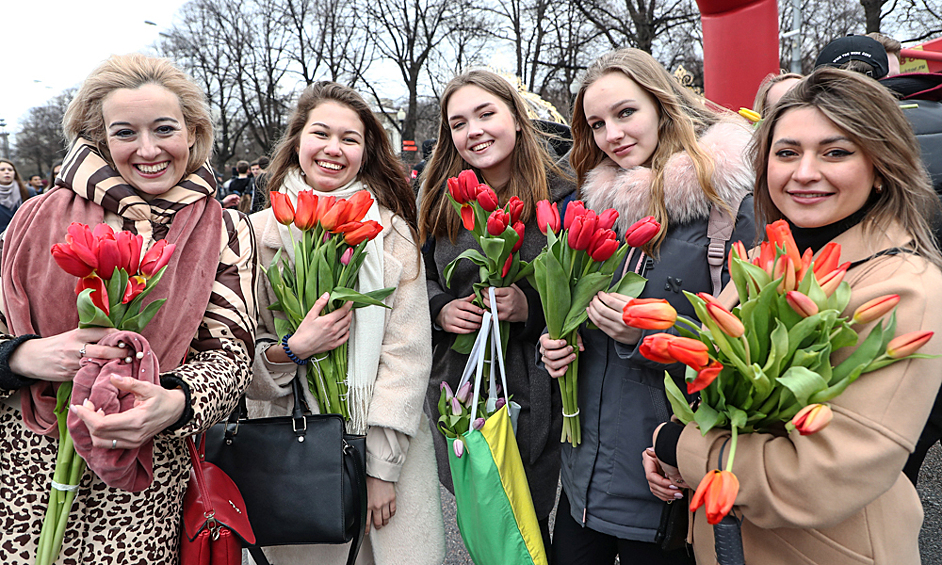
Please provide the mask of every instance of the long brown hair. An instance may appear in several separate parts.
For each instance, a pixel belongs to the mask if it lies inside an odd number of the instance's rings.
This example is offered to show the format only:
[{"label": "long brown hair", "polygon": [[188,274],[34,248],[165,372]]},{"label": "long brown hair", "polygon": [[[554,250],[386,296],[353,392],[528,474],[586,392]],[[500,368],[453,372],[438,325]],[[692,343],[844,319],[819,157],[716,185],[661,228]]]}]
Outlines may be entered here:
[{"label": "long brown hair", "polygon": [[14,177],[13,181],[18,187],[21,197],[21,199],[24,203],[29,197],[29,193],[25,183],[19,173],[15,165],[11,160],[4,158],[0,158],[0,163],[7,163],[13,168],[14,172]]},{"label": "long brown hair", "polygon": [[873,164],[876,179],[882,183],[882,190],[871,194],[871,205],[862,221],[862,228],[870,234],[882,232],[895,220],[913,237],[914,250],[929,261],[942,268],[942,259],[930,227],[931,221],[938,217],[942,208],[921,160],[919,146],[909,123],[893,97],[871,79],[857,73],[823,66],[811,74],[794,87],[774,106],[757,131],[751,152],[756,174],[754,199],[757,227],[785,217],[772,201],[768,184],[768,164],[776,123],[788,112],[796,109],[811,108],[818,110],[849,138]]},{"label": "long brown hair", "polygon": [[651,169],[654,175],[651,186],[650,208],[647,213],[654,216],[663,227],[656,237],[644,247],[646,251],[655,253],[667,232],[668,214],[664,200],[664,170],[669,157],[680,151],[686,151],[692,159],[700,185],[706,197],[714,204],[734,214],[726,203],[719,198],[712,184],[714,165],[711,157],[700,148],[697,139],[704,130],[724,118],[724,112],[717,107],[712,109],[681,85],[649,54],[638,49],[628,48],[607,53],[595,60],[588,69],[575,99],[572,124],[573,147],[569,158],[575,172],[580,190],[589,172],[603,162],[608,157],[597,145],[585,116],[584,101],[586,90],[598,79],[611,73],[622,73],[654,98],[658,107],[658,144],[651,158]]},{"label": "long brown hair", "polygon": [[[459,216],[455,214],[443,192],[448,178],[457,176],[462,170],[472,168],[460,155],[452,142],[447,110],[450,98],[460,88],[470,85],[476,86],[495,96],[508,107],[520,129],[517,133],[511,159],[511,178],[504,187],[493,187],[502,203],[515,195],[525,203],[521,219],[525,222],[534,216],[537,201],[550,198],[546,172],[566,178],[565,173],[558,168],[548,153],[543,134],[537,130],[527,115],[526,103],[513,86],[506,80],[493,72],[481,69],[474,69],[459,74],[446,85],[440,101],[440,119],[438,141],[422,177],[421,205],[419,215],[419,239],[423,243],[430,237],[448,237],[453,243],[461,225]],[[474,171],[480,177],[480,171]]]},{"label": "long brown hair", "polygon": [[269,178],[268,190],[278,190],[291,170],[301,171],[298,153],[301,135],[311,111],[324,102],[331,101],[344,105],[356,113],[364,127],[364,147],[363,158],[358,177],[373,193],[379,204],[405,219],[413,231],[416,226],[416,206],[414,196],[399,159],[395,156],[390,142],[378,119],[361,96],[354,89],[332,82],[325,81],[312,84],[302,92],[288,122],[288,126],[273,153],[271,162],[266,174]]}]

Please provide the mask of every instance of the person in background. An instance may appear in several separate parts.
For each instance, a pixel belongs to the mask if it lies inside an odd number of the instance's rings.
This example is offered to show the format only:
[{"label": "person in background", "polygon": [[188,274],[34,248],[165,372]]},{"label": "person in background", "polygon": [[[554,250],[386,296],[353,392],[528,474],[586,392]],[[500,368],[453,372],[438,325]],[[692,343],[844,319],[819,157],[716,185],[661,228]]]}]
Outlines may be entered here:
[{"label": "person in background", "polygon": [[[501,204],[506,204],[513,195],[521,199],[524,206],[520,219],[526,227],[518,258],[531,262],[547,243],[536,222],[536,203],[541,200],[559,201],[573,192],[574,184],[548,152],[549,145],[527,116],[525,101],[507,80],[490,71],[475,69],[460,74],[446,85],[441,98],[438,142],[426,167],[420,198],[419,231],[425,258],[433,337],[433,371],[426,398],[426,410],[435,422],[442,381],[456,390],[469,356],[451,349],[457,335],[476,333],[481,326],[483,310],[473,302],[473,284],[479,280],[478,267],[464,260],[455,267],[450,287],[446,285],[443,273],[447,265],[465,250],[478,247],[473,235],[464,228],[445,194],[447,179],[469,169],[495,191]],[[562,404],[557,386],[537,364],[536,343],[545,325],[539,293],[524,280],[516,284],[495,290],[499,320],[510,322],[510,336],[504,361],[509,392],[521,408],[517,423],[516,438],[546,549],[550,553],[549,516],[555,505],[559,473],[559,440],[562,423]],[[440,480],[448,490],[454,491],[444,436],[436,429],[434,435]]]},{"label": "person in background", "polygon": [[0,234],[6,229],[16,211],[31,196],[29,187],[22,179],[12,161],[4,158],[0,158]]},{"label": "person in background", "polygon": [[44,191],[47,192],[52,189],[55,185],[56,179],[58,176],[62,166],[62,162],[58,160],[53,166],[48,180]]},{"label": "person in background", "polygon": [[43,180],[42,176],[38,174],[33,174],[29,179],[27,188],[30,193],[30,197],[34,196],[43,192]]},{"label": "person in background", "polygon": [[855,35],[848,35],[834,40],[825,46],[821,51],[815,61],[815,69],[825,66],[844,69],[862,74],[876,80],[886,77],[889,72],[889,62],[886,50],[879,42],[867,36]]},{"label": "person in background", "polygon": [[267,185],[268,177],[266,173],[269,166],[270,161],[268,157],[263,155],[251,164],[250,171],[253,178],[254,190],[254,195],[252,203],[252,213],[259,212],[268,206],[268,190]]},{"label": "person in background", "polygon": [[902,46],[901,42],[879,32],[866,33],[866,37],[873,39],[882,45],[886,52],[888,60],[888,70],[887,77],[891,77],[900,74],[900,59]]},{"label": "person in background", "polygon": [[[320,198],[348,198],[366,189],[375,199],[365,218],[380,222],[384,231],[367,245],[366,260],[357,277],[360,292],[393,286],[397,289],[385,302],[391,309],[372,306],[351,311],[350,303],[326,315],[320,315],[328,300],[321,296],[295,332],[281,341],[275,328],[275,317],[283,314],[266,309],[277,300],[266,277],[258,278],[259,326],[253,381],[248,391],[250,415],[263,417],[290,414],[294,403],[291,380],[301,377],[305,403],[315,411],[318,405],[308,389],[305,369],[297,363],[348,343],[350,357],[347,432],[366,435],[368,531],[356,563],[383,565],[441,565],[445,553],[444,530],[430,426],[422,408],[431,362],[431,330],[428,324],[428,304],[423,265],[415,240],[415,199],[383,128],[362,97],[351,88],[327,81],[310,85],[299,98],[284,135],[273,153],[269,187],[285,194],[296,205],[299,192],[310,190]],[[343,565],[348,555],[349,544],[266,547],[263,552],[275,563],[299,565]],[[270,208],[251,216],[259,246],[261,264],[268,267],[277,253],[293,249],[289,228],[297,241],[301,234],[293,225],[282,226]]]},{"label": "person in background", "polygon": [[777,103],[781,98],[788,91],[803,78],[802,75],[795,73],[782,73],[777,75],[770,74],[762,82],[757,92],[754,103],[753,110],[763,116],[767,114],[773,105]]},{"label": "person in background", "polygon": [[151,296],[168,300],[143,331],[160,365],[159,383],[112,378],[111,385],[136,397],[132,408],[107,414],[90,403],[70,406],[69,412],[86,423],[94,448],[118,450],[116,461],[134,464],[133,451],[153,440],[153,482],[139,493],[112,488],[89,469],[81,477],[58,563],[178,563],[182,503],[192,463],[184,440],[226,417],[235,407],[250,378],[256,311],[253,285],[257,269],[254,240],[246,217],[221,208],[213,196],[215,188],[207,161],[213,146],[213,124],[202,90],[168,60],[135,54],[111,57],[89,75],[72,100],[63,119],[64,135],[72,141],[64,166],[69,173],[49,193],[24,203],[5,234],[2,252],[2,334],[0,338],[0,460],[4,496],[0,497],[0,564],[33,565],[60,441],[51,435],[55,420],[48,399],[57,383],[71,381],[82,364],[126,357],[127,350],[98,343],[115,329],[78,328],[74,278],[61,270],[49,252],[53,244],[64,241],[71,221],[94,226],[101,223],[142,236],[144,251],[163,238],[176,246],[163,277]]},{"label": "person in background", "polygon": [[[722,257],[736,240],[751,242],[755,236],[751,192],[754,177],[744,154],[752,133],[743,119],[720,108],[711,108],[675,80],[652,56],[638,49],[624,49],[605,54],[590,65],[575,98],[572,127],[573,143],[570,159],[579,181],[579,193],[587,207],[599,212],[612,207],[620,214],[614,228],[621,235],[636,221],[650,214],[661,224],[661,230],[648,244],[631,252],[616,274],[630,269],[648,279],[640,298],[666,299],[683,316],[696,321],[695,312],[683,293],[714,292],[714,286],[729,279],[724,267],[712,271],[707,254],[712,243],[708,233],[713,209],[733,227],[730,239],[722,243]],[[676,382],[684,382],[683,366],[652,363],[638,352],[643,338],[654,331],[626,327],[621,318],[628,296],[600,291],[588,306],[588,318],[598,329],[581,328],[578,393],[583,443],[562,446],[562,490],[552,542],[558,565],[613,564],[617,554],[622,564],[692,564],[685,548],[666,552],[655,541],[666,505],[651,494],[639,459],[656,427],[671,417],[664,389],[665,369]],[[544,334],[540,342],[544,362],[551,376],[560,378],[575,358],[573,348]]]},{"label": "person in background", "polygon": [[[790,224],[798,249],[818,252],[831,241],[841,245],[840,260],[851,263],[843,279],[853,292],[842,316],[849,316],[867,300],[898,294],[895,335],[931,330],[936,336],[918,352],[935,358],[904,360],[865,374],[830,402],[834,419],[817,433],[740,433],[733,471],[740,482],[733,512],[740,521],[746,562],[767,565],[869,563],[876,565],[920,565],[918,537],[924,514],[915,487],[901,472],[920,435],[942,379],[940,364],[942,321],[942,259],[929,224],[941,207],[919,158],[919,149],[910,127],[890,92],[856,73],[826,67],[813,72],[784,96],[758,128],[752,157],[756,174],[756,214],[761,226],[783,218]],[[703,435],[696,425],[671,422],[658,427],[653,439],[655,457],[644,455],[652,493],[667,501],[678,488],[696,484],[716,468],[731,431],[716,428]],[[693,543],[698,563],[715,563],[713,530],[701,508],[693,517]],[[731,284],[718,299],[727,309],[735,306],[739,297]],[[854,326],[862,344],[879,320]],[[835,366],[853,353],[850,346],[830,356]]]}]

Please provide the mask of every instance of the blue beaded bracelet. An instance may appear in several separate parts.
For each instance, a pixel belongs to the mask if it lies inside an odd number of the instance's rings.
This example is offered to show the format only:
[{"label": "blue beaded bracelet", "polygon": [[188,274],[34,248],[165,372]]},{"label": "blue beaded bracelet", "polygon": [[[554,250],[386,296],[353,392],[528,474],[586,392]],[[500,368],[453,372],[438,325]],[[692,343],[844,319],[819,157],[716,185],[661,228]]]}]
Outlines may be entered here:
[{"label": "blue beaded bracelet", "polygon": [[284,351],[291,361],[299,365],[305,365],[310,361],[306,359],[301,359],[293,353],[288,345],[288,339],[294,334],[287,334],[282,338],[281,343],[282,347]]}]

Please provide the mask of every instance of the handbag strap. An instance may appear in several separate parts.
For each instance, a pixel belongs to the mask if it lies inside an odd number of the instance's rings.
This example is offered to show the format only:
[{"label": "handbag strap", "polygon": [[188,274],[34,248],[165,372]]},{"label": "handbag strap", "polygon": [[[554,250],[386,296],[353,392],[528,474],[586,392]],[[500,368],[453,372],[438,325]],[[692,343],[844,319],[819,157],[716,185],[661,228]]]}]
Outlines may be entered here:
[{"label": "handbag strap", "polygon": [[197,448],[192,436],[186,437],[186,442],[191,459],[192,467],[197,489],[199,494],[199,498],[203,504],[203,514],[206,519],[211,530],[218,529],[219,526],[215,519],[215,512],[205,479],[202,466],[203,458],[201,453]]},{"label": "handbag strap", "polygon": [[350,471],[354,481],[353,489],[354,507],[359,510],[355,525],[357,533],[352,541],[346,565],[354,565],[365,534],[367,510],[366,483],[366,474],[357,449],[355,446],[344,441],[344,457],[345,465]]}]

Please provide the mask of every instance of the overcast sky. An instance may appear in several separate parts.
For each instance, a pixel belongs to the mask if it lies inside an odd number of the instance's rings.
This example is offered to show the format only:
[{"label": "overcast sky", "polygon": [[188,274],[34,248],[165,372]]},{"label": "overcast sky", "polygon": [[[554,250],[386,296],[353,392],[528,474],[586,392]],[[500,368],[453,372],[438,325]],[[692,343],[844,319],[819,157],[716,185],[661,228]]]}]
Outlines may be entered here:
[{"label": "overcast sky", "polygon": [[[170,0],[143,2],[136,0],[6,0],[2,10],[3,32],[0,36],[3,46],[2,86],[0,90],[0,117],[7,122],[6,131],[13,133],[19,130],[18,121],[24,118],[31,107],[41,105],[67,88],[78,85],[97,65],[111,55],[139,51],[146,52],[148,46],[156,42],[159,32],[171,27],[174,14],[186,0]],[[157,26],[145,25],[145,20],[153,21]]]}]

